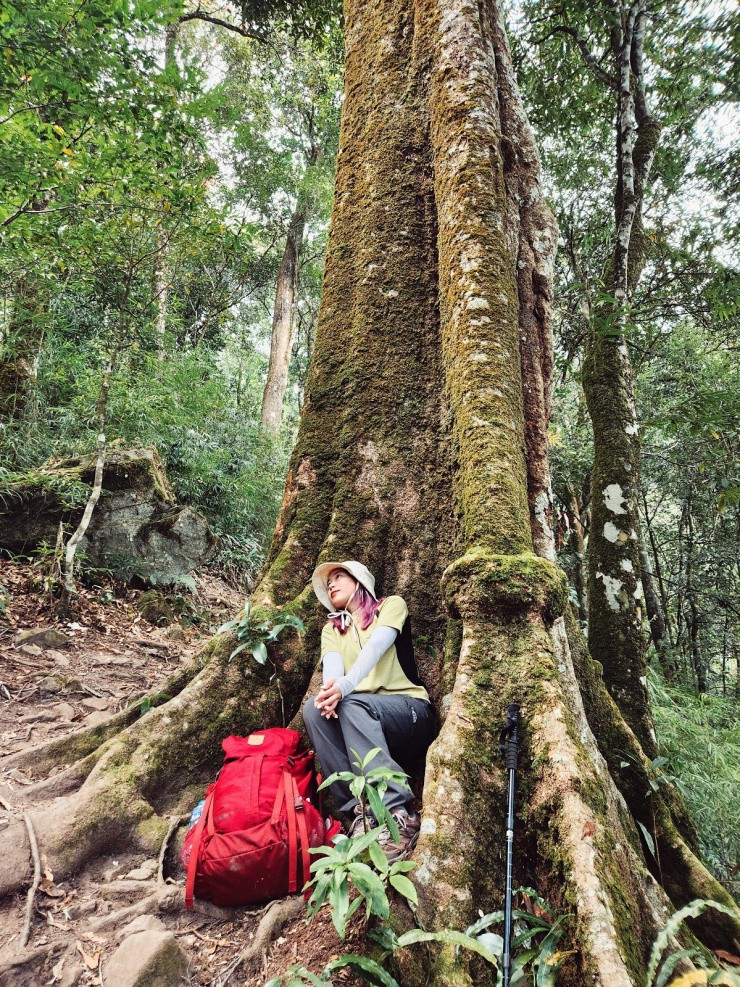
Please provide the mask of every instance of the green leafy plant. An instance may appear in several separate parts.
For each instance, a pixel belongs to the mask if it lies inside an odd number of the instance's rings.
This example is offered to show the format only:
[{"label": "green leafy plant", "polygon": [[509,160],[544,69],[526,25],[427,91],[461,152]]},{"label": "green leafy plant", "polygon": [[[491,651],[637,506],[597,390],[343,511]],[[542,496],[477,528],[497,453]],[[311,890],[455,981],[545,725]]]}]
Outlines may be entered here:
[{"label": "green leafy plant", "polygon": [[252,608],[251,601],[247,600],[243,615],[237,619],[226,622],[218,629],[217,633],[234,632],[239,643],[231,652],[228,659],[230,661],[245,650],[250,650],[255,661],[263,666],[269,663],[273,670],[269,681],[277,687],[280,696],[282,721],[285,726],[285,708],[278,666],[269,656],[268,644],[275,642],[286,629],[296,630],[300,634],[305,633],[305,626],[299,617],[292,614],[281,615],[279,620],[273,624],[267,620],[252,623]]},{"label": "green leafy plant", "polygon": [[[398,825],[382,799],[391,781],[409,789],[407,774],[380,767],[368,769],[368,765],[380,753],[380,748],[373,748],[363,759],[353,750],[357,772],[336,772],[326,779],[320,787],[324,788],[339,780],[348,782],[352,794],[359,800],[366,831],[357,837],[339,837],[332,848],[321,847],[311,851],[323,854],[310,866],[314,879],[306,884],[314,887],[307,909],[309,921],[327,900],[330,904],[333,924],[341,938],[345,938],[347,921],[364,902],[366,906],[366,917],[374,916],[386,920],[389,915],[388,886],[392,887],[414,907],[418,904],[416,889],[406,875],[417,865],[411,861],[397,861],[390,864],[378,841],[385,826],[395,842],[399,840]],[[379,825],[369,830],[369,812]],[[353,887],[357,895],[350,900],[350,892]]]},{"label": "green leafy plant", "polygon": [[3,584],[0,584],[0,614],[4,615],[7,613],[8,605],[11,599],[11,595],[7,589]]},{"label": "green leafy plant", "polygon": [[372,813],[377,823],[387,825],[394,840],[398,840],[399,834],[397,826],[392,814],[383,801],[383,797],[390,783],[395,783],[411,791],[408,782],[408,774],[385,768],[374,768],[366,770],[371,761],[380,753],[380,748],[372,748],[363,759],[352,749],[357,772],[337,772],[328,777],[321,785],[321,789],[328,787],[336,781],[343,781],[347,782],[353,795],[359,801],[366,831],[368,827],[368,812]]},{"label": "green leafy plant", "polygon": [[[528,983],[540,987],[555,987],[557,972],[573,950],[558,950],[557,946],[564,934],[562,924],[568,915],[555,916],[545,901],[531,888],[519,888],[516,892],[535,902],[546,915],[537,915],[523,909],[514,909],[512,913],[513,921],[511,987],[525,987]],[[386,950],[383,959],[397,949],[420,943],[438,942],[456,945],[476,953],[496,968],[496,986],[500,987],[503,975],[501,964],[504,944],[503,935],[491,931],[492,927],[503,924],[504,912],[499,910],[488,914],[479,913],[479,918],[463,932],[450,929],[428,932],[422,929],[413,929],[398,937],[388,927],[382,927],[370,933]]]},{"label": "green leafy plant", "polygon": [[243,616],[225,623],[218,629],[217,633],[234,632],[239,643],[229,656],[229,661],[247,649],[251,649],[254,658],[259,664],[264,665],[270,660],[266,644],[276,641],[282,632],[287,628],[293,628],[301,634],[305,633],[305,627],[301,619],[289,613],[282,616],[279,622],[273,624],[265,620],[255,624],[251,620],[252,602],[248,600],[245,605]]},{"label": "green leafy plant", "polygon": [[168,702],[172,697],[164,693],[157,693],[145,697],[133,704],[133,708],[138,708],[141,717],[153,708]]},{"label": "green leafy plant", "polygon": [[739,987],[740,977],[733,971],[719,964],[709,965],[707,953],[699,948],[688,948],[669,954],[663,962],[662,958],[672,938],[676,936],[683,922],[688,918],[695,918],[710,909],[732,916],[740,917],[738,910],[708,899],[696,899],[674,913],[657,936],[652,948],[646,976],[646,987],[672,987],[681,983],[689,986],[682,976],[675,980],[671,979],[677,967],[681,962],[690,961],[701,969],[707,971],[705,984],[721,984],[727,987]]},{"label": "green leafy plant", "polygon": [[367,982],[378,987],[399,987],[397,981],[378,963],[370,958],[355,954],[347,954],[329,962],[320,974],[315,974],[311,972],[304,966],[297,964],[290,967],[288,972],[269,981],[264,987],[301,987],[305,984],[310,984],[316,987],[324,987],[333,983],[332,974],[341,969],[349,968]]}]

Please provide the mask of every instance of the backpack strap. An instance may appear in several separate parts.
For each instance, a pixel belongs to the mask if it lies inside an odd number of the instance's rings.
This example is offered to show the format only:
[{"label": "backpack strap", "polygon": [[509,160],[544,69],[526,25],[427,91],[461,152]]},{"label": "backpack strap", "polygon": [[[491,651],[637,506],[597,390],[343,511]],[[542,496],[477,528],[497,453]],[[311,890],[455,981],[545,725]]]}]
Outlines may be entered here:
[{"label": "backpack strap", "polygon": [[423,685],[417,667],[414,654],[414,650],[409,617],[407,616],[397,637],[395,643],[397,657],[404,673],[409,680],[414,684],[419,685]]},{"label": "backpack strap", "polygon": [[289,893],[294,893],[297,889],[297,831],[296,808],[292,795],[293,787],[293,779],[289,770],[285,769],[283,774],[285,794],[285,804],[287,816],[288,828],[289,874],[289,882],[288,887]]},{"label": "backpack strap", "polygon": [[271,820],[271,825],[275,826],[280,818],[285,792],[285,775],[281,773],[281,775],[275,800]]},{"label": "backpack strap", "polygon": [[185,908],[192,911],[193,906],[195,878],[204,828],[207,822],[210,823],[210,819],[213,801],[213,792],[206,798],[201,815],[196,825],[188,864],[185,897]]},{"label": "backpack strap", "polygon": [[324,816],[323,811],[323,790],[320,789],[320,787],[323,782],[323,778],[320,772],[316,772],[316,786],[317,792],[319,813],[323,821]]},{"label": "backpack strap", "polygon": [[[310,856],[308,851],[309,845],[309,841],[303,799],[300,795],[296,780],[291,776],[293,792],[294,805],[296,812],[300,837],[302,857],[303,884],[307,883],[310,875]],[[304,895],[307,900],[310,896],[308,890]]]}]

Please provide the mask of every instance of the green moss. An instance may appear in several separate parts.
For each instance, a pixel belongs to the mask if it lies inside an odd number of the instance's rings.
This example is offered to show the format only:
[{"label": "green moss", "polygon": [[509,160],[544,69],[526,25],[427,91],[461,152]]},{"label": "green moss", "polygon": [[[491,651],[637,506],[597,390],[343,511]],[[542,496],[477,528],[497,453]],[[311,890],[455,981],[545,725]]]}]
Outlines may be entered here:
[{"label": "green moss", "polygon": [[502,614],[520,611],[539,611],[549,623],[562,614],[567,604],[568,592],[566,575],[549,561],[528,552],[513,556],[499,555],[482,546],[476,546],[449,566],[443,574],[442,587],[448,600],[457,612],[464,614]]},{"label": "green moss", "polygon": [[23,473],[5,473],[3,487],[0,491],[0,516],[11,511],[20,504],[41,497],[45,500],[57,501],[62,509],[71,510],[85,504],[90,494],[90,488],[75,476],[62,474],[49,474],[37,471],[30,471]]},{"label": "green moss", "polygon": [[153,626],[166,626],[172,624],[175,620],[175,614],[166,597],[159,590],[149,590],[141,595],[137,602],[137,608],[143,619]]},{"label": "green moss", "polygon": [[153,814],[144,818],[138,823],[135,829],[136,840],[139,845],[151,852],[158,851],[167,833],[170,821]]},{"label": "green moss", "polygon": [[[104,489],[108,491],[123,489],[151,489],[164,501],[175,502],[174,495],[166,477],[164,467],[155,448],[148,447],[127,449],[107,449],[104,473]],[[96,464],[96,455],[82,455],[61,459],[51,459],[44,464],[42,471],[47,474],[67,478],[81,482],[89,487],[93,482]]]}]

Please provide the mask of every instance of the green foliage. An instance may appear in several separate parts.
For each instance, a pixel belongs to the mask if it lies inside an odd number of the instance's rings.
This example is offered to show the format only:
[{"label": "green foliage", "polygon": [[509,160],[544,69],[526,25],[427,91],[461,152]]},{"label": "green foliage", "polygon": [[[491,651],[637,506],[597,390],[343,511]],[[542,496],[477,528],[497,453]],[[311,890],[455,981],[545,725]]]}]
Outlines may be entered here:
[{"label": "green foliage", "polygon": [[133,704],[133,708],[138,708],[141,717],[152,709],[169,701],[172,697],[164,693],[157,693],[150,696],[147,696]]},{"label": "green foliage", "polygon": [[[309,920],[327,900],[330,904],[333,924],[341,938],[345,938],[347,921],[365,901],[366,918],[388,919],[390,908],[387,895],[389,884],[414,907],[418,902],[416,888],[405,875],[416,867],[415,863],[408,861],[389,863],[377,840],[386,826],[393,840],[399,840],[399,831],[395,820],[383,801],[389,783],[393,782],[407,787],[408,775],[385,768],[367,768],[381,749],[373,748],[362,760],[354,750],[357,772],[337,772],[327,778],[319,788],[324,788],[339,780],[348,782],[353,795],[359,799],[366,828],[364,833],[355,837],[339,836],[331,848],[323,847],[311,852],[321,853],[321,857],[311,864],[312,881],[306,885],[314,887],[307,909]],[[379,826],[369,829],[368,809]],[[350,901],[351,889],[357,893]]]},{"label": "green foliage", "polygon": [[282,725],[286,726],[286,713],[278,665],[270,656],[268,645],[276,640],[287,629],[294,629],[300,634],[305,633],[305,627],[301,619],[290,613],[281,614],[276,624],[266,620],[252,623],[252,601],[246,600],[243,616],[225,623],[218,629],[217,633],[234,632],[239,643],[229,656],[229,661],[248,649],[257,663],[261,665],[269,664],[273,670],[268,683],[276,686],[280,698]]},{"label": "green foliage", "polygon": [[337,772],[325,779],[320,788],[328,787],[335,781],[344,781],[348,783],[353,796],[359,800],[364,821],[368,823],[367,812],[371,813],[378,824],[387,825],[393,840],[399,840],[399,832],[395,820],[383,801],[383,797],[390,783],[395,783],[408,789],[408,775],[404,772],[397,772],[387,768],[376,768],[368,769],[368,764],[380,753],[380,748],[372,748],[362,760],[355,750],[350,751],[356,757],[353,762],[357,767],[357,772]]},{"label": "green foliage", "polygon": [[305,633],[305,626],[298,616],[290,614],[284,614],[276,624],[264,620],[254,624],[251,620],[251,601],[247,599],[243,616],[225,623],[219,628],[217,633],[230,631],[234,632],[240,644],[229,654],[229,661],[242,652],[249,649],[257,662],[263,666],[269,659],[267,644],[276,641],[286,628],[291,628],[297,630],[299,634]]},{"label": "green foliage", "polygon": [[703,858],[714,875],[728,887],[735,896],[740,895],[740,734],[736,705],[731,699],[715,695],[696,695],[692,689],[668,685],[656,669],[649,669],[648,680],[661,757],[658,764],[659,771],[670,768],[663,776],[678,785],[698,831]]},{"label": "green foliage", "polygon": [[698,948],[686,949],[670,953],[661,967],[662,958],[670,942],[678,933],[683,922],[689,918],[695,918],[709,909],[740,918],[740,912],[715,901],[700,899],[696,899],[674,913],[658,935],[652,947],[646,978],[646,987],[667,987],[671,983],[678,984],[679,981],[671,981],[672,975],[679,962],[689,960],[702,970],[712,971],[704,983],[724,984],[733,987],[740,985],[740,979],[734,971],[722,965],[709,964],[709,954]]},{"label": "green foliage", "polygon": [[333,983],[332,974],[341,969],[350,969],[367,983],[381,987],[399,987],[397,981],[375,961],[367,957],[354,954],[347,954],[329,962],[320,974],[313,974],[305,967],[299,964],[292,965],[286,974],[273,978],[266,983],[265,987],[300,987],[305,984],[309,984],[315,987],[324,987]]},{"label": "green foliage", "polygon": [[[336,3],[312,0],[298,6],[270,0],[227,5],[217,16],[218,26],[191,17],[196,7],[179,2],[87,3],[47,0],[29,7],[11,0],[0,17],[5,52],[0,81],[0,114],[7,138],[0,149],[0,211],[5,249],[0,257],[0,402],[16,384],[12,360],[39,366],[20,417],[0,424],[0,462],[15,469],[35,468],[49,456],[91,451],[95,441],[95,409],[103,366],[112,353],[118,353],[109,401],[107,435],[110,442],[153,445],[160,451],[177,497],[204,512],[224,547],[217,564],[226,576],[247,588],[261,566],[277,514],[315,325],[338,134],[341,46]],[[260,413],[276,275],[290,219],[298,206],[305,215],[295,350],[286,400],[285,431],[277,442],[262,435]],[[165,27],[180,20],[175,45],[165,58]],[[230,24],[247,35],[247,39],[225,29]]]}]

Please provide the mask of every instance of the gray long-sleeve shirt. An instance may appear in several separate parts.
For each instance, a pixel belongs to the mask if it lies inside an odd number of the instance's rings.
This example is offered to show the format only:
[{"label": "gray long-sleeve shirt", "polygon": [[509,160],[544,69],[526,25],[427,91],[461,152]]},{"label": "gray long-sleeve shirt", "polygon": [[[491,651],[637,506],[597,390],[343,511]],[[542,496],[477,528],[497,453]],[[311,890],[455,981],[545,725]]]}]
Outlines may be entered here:
[{"label": "gray long-sleeve shirt", "polygon": [[324,655],[322,668],[324,683],[333,678],[337,679],[336,684],[340,686],[343,698],[350,694],[372,670],[386,651],[392,646],[398,634],[396,629],[389,626],[382,625],[375,628],[348,673],[344,675],[344,664],[342,656],[337,652],[328,652]]}]

